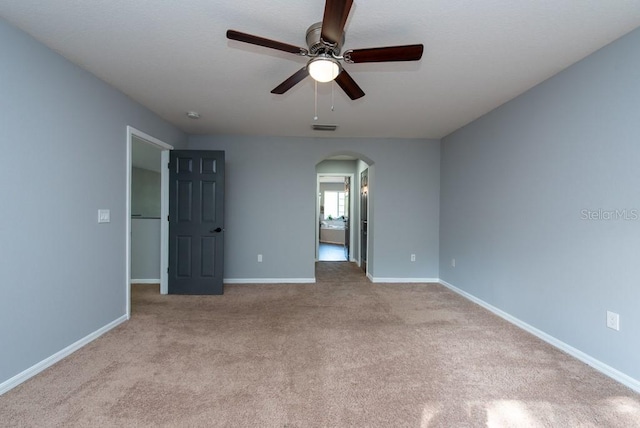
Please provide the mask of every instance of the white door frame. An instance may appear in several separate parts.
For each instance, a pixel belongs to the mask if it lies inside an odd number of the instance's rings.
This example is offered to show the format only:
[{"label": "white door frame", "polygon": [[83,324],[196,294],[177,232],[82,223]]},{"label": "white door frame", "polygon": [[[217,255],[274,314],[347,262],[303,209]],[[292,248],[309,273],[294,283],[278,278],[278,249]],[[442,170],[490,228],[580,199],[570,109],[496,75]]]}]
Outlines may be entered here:
[{"label": "white door frame", "polygon": [[353,203],[354,173],[317,173],[316,178],[316,199],[315,236],[315,247],[316,261],[319,261],[319,240],[320,226],[318,221],[320,214],[320,205],[319,201],[320,193],[320,176],[325,176],[350,177],[350,191],[349,212],[350,232],[349,243],[349,258],[348,262],[354,261],[353,256],[353,239],[354,235],[353,218],[353,212],[354,208]]},{"label": "white door frame", "polygon": [[160,251],[161,255],[160,266],[160,290],[161,294],[168,294],[168,277],[167,273],[168,265],[168,236],[169,182],[168,175],[169,171],[167,167],[169,160],[169,151],[173,149],[172,146],[131,126],[127,126],[126,155],[126,228],[126,301],[126,308],[127,318],[130,318],[131,306],[131,203],[132,147],[132,137],[136,137],[158,148],[161,152],[161,233],[160,238],[161,246]]}]

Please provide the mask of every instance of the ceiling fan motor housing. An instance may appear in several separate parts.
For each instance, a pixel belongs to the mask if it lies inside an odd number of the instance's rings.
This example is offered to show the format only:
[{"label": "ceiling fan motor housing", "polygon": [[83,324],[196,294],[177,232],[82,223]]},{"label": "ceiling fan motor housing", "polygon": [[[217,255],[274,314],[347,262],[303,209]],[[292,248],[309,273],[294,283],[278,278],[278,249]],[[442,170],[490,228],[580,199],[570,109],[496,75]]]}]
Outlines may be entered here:
[{"label": "ceiling fan motor housing", "polygon": [[338,56],[346,38],[343,32],[341,40],[338,44],[333,45],[329,43],[325,42],[321,39],[322,22],[318,22],[311,25],[306,32],[306,40],[310,55],[316,55],[323,52]]}]

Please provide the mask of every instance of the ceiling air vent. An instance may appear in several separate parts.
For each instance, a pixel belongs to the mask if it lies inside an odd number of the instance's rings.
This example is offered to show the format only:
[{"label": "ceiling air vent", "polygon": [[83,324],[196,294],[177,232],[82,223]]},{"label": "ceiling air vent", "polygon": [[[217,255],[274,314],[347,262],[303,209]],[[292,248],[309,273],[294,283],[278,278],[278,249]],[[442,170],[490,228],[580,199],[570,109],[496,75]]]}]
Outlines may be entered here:
[{"label": "ceiling air vent", "polygon": [[338,126],[337,125],[321,124],[312,124],[311,126],[313,130],[320,131],[334,131],[336,130]]}]

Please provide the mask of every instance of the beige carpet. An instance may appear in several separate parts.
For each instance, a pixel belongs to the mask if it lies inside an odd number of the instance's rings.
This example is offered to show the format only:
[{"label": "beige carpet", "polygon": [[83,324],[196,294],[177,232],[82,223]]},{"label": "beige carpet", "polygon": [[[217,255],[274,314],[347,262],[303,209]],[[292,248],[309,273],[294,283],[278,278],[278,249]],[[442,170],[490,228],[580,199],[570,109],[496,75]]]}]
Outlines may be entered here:
[{"label": "beige carpet", "polygon": [[134,286],[132,319],[20,386],[0,397],[0,426],[72,426],[95,427],[120,426],[337,427],[569,427],[640,427],[640,396],[581,363],[436,284],[371,284],[355,266],[345,262],[320,263],[317,284],[227,285],[224,296],[160,296],[157,286]]}]

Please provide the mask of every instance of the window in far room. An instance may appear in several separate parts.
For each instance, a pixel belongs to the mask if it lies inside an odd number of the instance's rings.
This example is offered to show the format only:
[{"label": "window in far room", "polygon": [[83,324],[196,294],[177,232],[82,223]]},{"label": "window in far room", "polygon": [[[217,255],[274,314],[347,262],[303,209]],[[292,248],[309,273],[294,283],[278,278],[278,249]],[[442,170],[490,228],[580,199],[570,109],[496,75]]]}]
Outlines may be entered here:
[{"label": "window in far room", "polygon": [[331,215],[331,218],[337,218],[345,215],[345,191],[324,191],[324,217],[328,219]]}]

